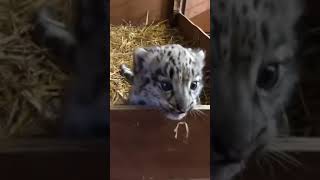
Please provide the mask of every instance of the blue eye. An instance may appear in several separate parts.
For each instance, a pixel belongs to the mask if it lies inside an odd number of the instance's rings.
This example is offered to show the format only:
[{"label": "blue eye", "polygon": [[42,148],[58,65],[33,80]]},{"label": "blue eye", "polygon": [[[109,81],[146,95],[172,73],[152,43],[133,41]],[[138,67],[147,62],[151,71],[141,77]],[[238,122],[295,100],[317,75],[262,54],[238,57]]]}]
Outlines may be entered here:
[{"label": "blue eye", "polygon": [[190,86],[190,89],[195,90],[197,88],[198,84],[198,82],[197,81],[193,81]]},{"label": "blue eye", "polygon": [[173,89],[171,88],[173,88],[171,83],[163,81],[164,82],[160,82],[161,88],[163,91],[169,91]]}]

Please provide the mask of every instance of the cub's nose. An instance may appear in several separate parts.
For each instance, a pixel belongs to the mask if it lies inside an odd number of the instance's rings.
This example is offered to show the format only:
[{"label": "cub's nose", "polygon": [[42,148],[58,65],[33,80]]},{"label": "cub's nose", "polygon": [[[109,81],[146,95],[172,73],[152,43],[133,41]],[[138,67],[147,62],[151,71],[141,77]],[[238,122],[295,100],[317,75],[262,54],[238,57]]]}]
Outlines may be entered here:
[{"label": "cub's nose", "polygon": [[194,102],[188,103],[191,101],[179,100],[181,101],[177,101],[176,105],[176,109],[177,113],[181,114],[186,113],[191,110],[192,110]]},{"label": "cub's nose", "polygon": [[188,107],[180,104],[177,104],[176,109],[177,113],[182,114],[187,112],[188,111]]}]

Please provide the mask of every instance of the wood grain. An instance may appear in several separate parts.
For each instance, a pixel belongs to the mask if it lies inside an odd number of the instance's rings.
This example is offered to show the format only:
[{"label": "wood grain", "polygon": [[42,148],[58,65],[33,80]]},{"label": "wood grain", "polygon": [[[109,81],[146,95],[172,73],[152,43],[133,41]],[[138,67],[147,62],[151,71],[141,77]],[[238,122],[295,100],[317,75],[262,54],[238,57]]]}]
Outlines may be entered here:
[{"label": "wood grain", "polygon": [[126,22],[130,22],[133,24],[141,24],[145,23],[147,14],[148,12],[149,22],[150,23],[153,21],[160,21],[168,19],[172,14],[174,12],[170,12],[170,9],[174,8],[173,7],[172,0],[147,0],[149,1],[141,0],[111,0],[110,3],[110,23],[114,25],[115,25],[123,24],[125,19]]},{"label": "wood grain", "polygon": [[[179,177],[183,177],[202,178],[209,177],[210,149],[210,109],[206,106],[199,107],[207,107],[200,110],[204,113],[195,117],[189,116],[186,121],[189,123],[190,133],[187,143],[184,142],[185,132],[181,125],[179,130],[178,139],[173,138],[175,134],[173,131],[176,126],[177,122],[168,120],[158,111],[150,109],[141,109],[132,107],[127,109],[113,107],[110,116],[110,136],[111,178],[118,179],[125,179],[130,177],[130,179],[142,179],[142,175],[148,177],[158,178]],[[121,173],[125,168],[126,174]]]}]

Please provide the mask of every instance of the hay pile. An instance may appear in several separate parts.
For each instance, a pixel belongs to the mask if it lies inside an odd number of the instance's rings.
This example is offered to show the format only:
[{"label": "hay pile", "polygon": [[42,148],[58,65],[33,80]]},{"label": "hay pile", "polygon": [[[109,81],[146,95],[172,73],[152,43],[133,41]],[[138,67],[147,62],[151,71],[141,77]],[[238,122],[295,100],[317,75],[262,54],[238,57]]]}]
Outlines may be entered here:
[{"label": "hay pile", "polygon": [[[192,46],[192,42],[187,41],[179,34],[178,30],[173,28],[169,28],[166,22],[159,22],[161,23],[154,24],[137,26],[133,26],[129,24],[116,26],[111,25],[110,30],[110,55],[111,59],[110,64],[110,104],[125,104],[129,94],[130,85],[126,81],[120,74],[120,69],[119,68],[121,64],[126,64],[130,68],[132,68],[133,56],[134,49],[138,47],[154,46],[170,44],[177,43],[186,46]],[[204,103],[202,104],[208,104],[209,100],[207,96],[203,96],[202,99]]]},{"label": "hay pile", "polygon": [[[56,67],[48,56],[46,50],[40,48],[32,42],[30,32],[32,29],[31,19],[34,13],[46,0],[1,0],[0,3],[0,137],[15,136],[41,135],[46,133],[46,127],[55,124],[57,117],[58,110],[60,106],[63,83],[68,77]],[[58,8],[63,9],[68,1],[61,1],[55,1]]]}]

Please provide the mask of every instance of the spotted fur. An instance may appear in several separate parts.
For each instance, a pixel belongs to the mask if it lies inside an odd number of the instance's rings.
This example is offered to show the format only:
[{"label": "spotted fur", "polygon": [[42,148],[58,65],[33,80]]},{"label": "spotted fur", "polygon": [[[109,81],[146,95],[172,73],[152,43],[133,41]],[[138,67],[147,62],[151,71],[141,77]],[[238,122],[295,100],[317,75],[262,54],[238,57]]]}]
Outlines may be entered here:
[{"label": "spotted fur", "polygon": [[201,93],[203,86],[203,71],[205,54],[203,50],[187,48],[177,44],[142,48],[137,48],[134,53],[133,73],[124,66],[121,67],[124,76],[132,82],[132,87],[129,99],[129,103],[148,106],[157,108],[163,111],[166,115],[166,117],[172,120],[180,120],[200,102],[199,96]]}]

